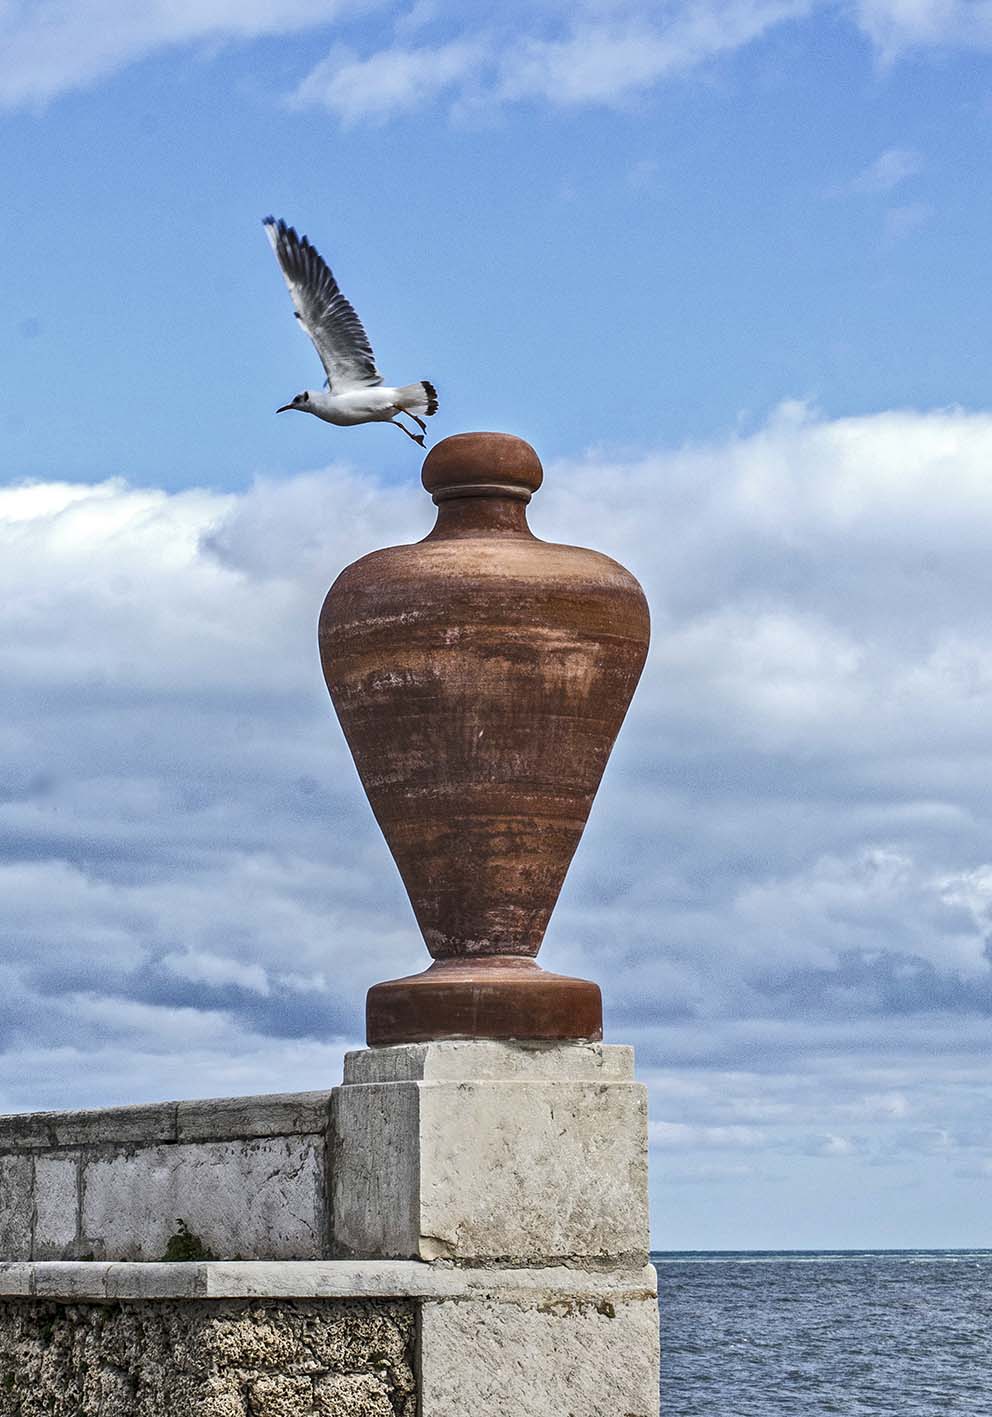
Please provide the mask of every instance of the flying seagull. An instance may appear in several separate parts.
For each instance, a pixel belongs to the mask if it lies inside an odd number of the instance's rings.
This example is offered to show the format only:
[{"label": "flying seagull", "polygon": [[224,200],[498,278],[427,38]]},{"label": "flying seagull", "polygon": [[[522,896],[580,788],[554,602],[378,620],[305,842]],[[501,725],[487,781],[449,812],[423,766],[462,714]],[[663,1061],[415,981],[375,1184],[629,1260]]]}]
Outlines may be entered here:
[{"label": "flying seagull", "polygon": [[[352,305],[342,293],[329,267],[307,238],[270,215],[263,223],[289,290],[298,322],[313,342],[327,375],[325,390],[304,390],[276,412],[294,410],[308,412],[335,425],[346,426],[378,421],[390,421],[423,447],[427,427],[420,415],[432,416],[439,408],[435,387],[427,380],[400,387],[385,386],[376,365],[369,339]],[[404,413],[421,429],[418,434],[397,420]]]}]

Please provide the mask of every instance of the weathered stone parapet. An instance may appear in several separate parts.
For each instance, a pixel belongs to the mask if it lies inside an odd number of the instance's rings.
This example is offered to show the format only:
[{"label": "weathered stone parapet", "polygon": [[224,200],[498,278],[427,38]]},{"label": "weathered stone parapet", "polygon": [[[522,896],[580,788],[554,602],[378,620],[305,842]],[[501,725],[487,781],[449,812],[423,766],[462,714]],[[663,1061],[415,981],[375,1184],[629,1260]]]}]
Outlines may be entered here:
[{"label": "weathered stone parapet", "polygon": [[176,1102],[78,1112],[51,1112],[0,1117],[0,1257],[7,1259],[70,1259],[161,1260],[182,1225],[211,1253],[227,1258],[320,1258],[329,1252],[326,1149],[331,1092],[322,1092]]},{"label": "weathered stone parapet", "polygon": [[658,1338],[655,1270],[492,1269],[406,1261],[158,1264],[13,1263],[0,1266],[0,1416],[159,1417],[518,1417],[657,1417]]},{"label": "weathered stone parapet", "polygon": [[346,1058],[344,1086],[337,1090],[334,1111],[332,1199],[335,1253],[367,1257],[406,1256],[474,1263],[630,1266],[647,1262],[647,1091],[634,1080],[631,1048],[577,1043],[535,1045],[468,1040],[445,1041],[357,1051]]}]

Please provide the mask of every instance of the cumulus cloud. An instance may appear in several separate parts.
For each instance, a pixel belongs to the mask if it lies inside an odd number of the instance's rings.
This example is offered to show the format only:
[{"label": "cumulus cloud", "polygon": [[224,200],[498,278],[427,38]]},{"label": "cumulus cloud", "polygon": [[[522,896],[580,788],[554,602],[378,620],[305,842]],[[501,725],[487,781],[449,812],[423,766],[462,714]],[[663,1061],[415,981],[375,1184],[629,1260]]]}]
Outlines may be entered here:
[{"label": "cumulus cloud", "polygon": [[[609,1035],[635,1041],[651,1089],[659,1178],[692,1205],[695,1188],[749,1175],[756,1185],[826,1167],[861,1196],[872,1168],[906,1178],[937,1165],[965,1189],[989,1159],[987,1040],[992,1001],[992,751],[992,634],[985,609],[992,599],[992,415],[951,409],[828,420],[801,404],[784,404],[756,432],[620,460],[603,452],[550,466],[532,515],[538,535],[603,547],[638,572],[653,604],[654,640],[647,671],[547,938],[546,964],[605,982]],[[329,707],[317,665],[313,626],[325,588],[343,564],[372,547],[422,535],[431,509],[418,487],[384,489],[371,475],[340,467],[230,495],[50,483],[0,490],[0,805],[2,932],[0,955],[0,1106],[22,1108],[333,1083],[343,1048],[360,1040],[362,995],[370,982],[423,967],[424,949]]]}]

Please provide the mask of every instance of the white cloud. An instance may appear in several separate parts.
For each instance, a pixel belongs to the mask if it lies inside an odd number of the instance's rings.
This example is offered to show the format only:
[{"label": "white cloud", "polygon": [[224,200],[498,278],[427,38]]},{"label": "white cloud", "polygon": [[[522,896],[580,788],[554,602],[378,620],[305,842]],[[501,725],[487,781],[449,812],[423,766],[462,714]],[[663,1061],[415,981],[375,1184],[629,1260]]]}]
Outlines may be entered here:
[{"label": "white cloud", "polygon": [[656,1121],[649,1124],[649,1139],[652,1145],[662,1148],[685,1149],[758,1150],[767,1147],[768,1137],[766,1132],[757,1128],[734,1125],[730,1126],[693,1126],[683,1123]]},{"label": "white cloud", "polygon": [[365,117],[376,121],[429,104],[445,92],[463,107],[540,100],[562,107],[620,104],[668,76],[684,73],[713,58],[743,46],[777,24],[808,13],[812,0],[698,0],[692,4],[670,4],[663,13],[638,6],[586,6],[569,24],[557,25],[557,6],[547,6],[545,14],[528,10],[523,20],[513,11],[484,29],[468,30],[456,40],[410,48],[405,41],[358,58],[348,51],[334,50],[301,83],[293,96],[294,104],[323,106],[348,123]]},{"label": "white cloud", "polygon": [[986,47],[992,44],[992,0],[857,0],[855,12],[859,24],[884,57],[889,60],[909,49],[941,46]]},{"label": "white cloud", "polygon": [[[835,419],[786,403],[757,432],[621,460],[602,453],[551,466],[532,513],[538,535],[600,546],[634,567],[647,588],[655,619],[652,657],[547,939],[546,964],[603,980],[610,1036],[635,1041],[653,1093],[654,1139],[703,1185],[727,1171],[713,1153],[749,1150],[748,1166],[908,1167],[958,1157],[987,1122],[986,1040],[992,1004],[992,808],[992,635],[984,608],[992,599],[992,415],[954,410]],[[423,535],[431,515],[427,497],[341,467],[234,495],[54,484],[0,490],[0,840],[0,1107],[31,1107],[333,1082],[343,1046],[359,1039],[362,995],[370,982],[422,967],[426,957],[391,863],[364,801],[315,665],[314,622],[326,586],[343,564],[372,547]]]},{"label": "white cloud", "polygon": [[899,147],[893,147],[885,150],[856,176],[850,184],[851,191],[866,193],[880,193],[889,192],[910,178],[920,173],[923,167],[923,158],[916,150]]},{"label": "white cloud", "polygon": [[711,59],[746,45],[779,23],[802,16],[812,7],[803,0],[703,0],[696,4],[673,6],[660,19],[647,14],[578,22],[570,31],[552,40],[530,38],[510,49],[503,65],[496,92],[503,99],[544,98],[557,105],[615,104],[669,76],[685,72]]},{"label": "white cloud", "polygon": [[[325,106],[348,123],[365,117],[375,122],[446,97],[458,108],[522,101],[545,101],[559,107],[621,104],[666,80],[750,44],[782,23],[834,12],[832,0],[671,0],[656,6],[641,0],[589,0],[568,10],[555,0],[532,6],[509,1],[480,25],[448,0],[420,0],[412,5],[382,0],[168,0],[135,6],[120,0],[6,0],[0,6],[0,108],[40,105],[63,93],[92,84],[157,53],[365,22],[363,53],[339,45],[298,84],[294,101]],[[992,44],[992,0],[858,0],[851,13],[863,33],[888,61],[909,50],[950,45],[983,47]]]},{"label": "white cloud", "polygon": [[463,84],[485,64],[487,48],[485,39],[471,38],[437,46],[411,47],[402,46],[377,52],[363,59],[344,49],[333,50],[300,84],[293,97],[294,106],[319,105],[332,111],[346,124],[362,119],[380,120],[427,105],[443,93]]},{"label": "white cloud", "polygon": [[155,52],[182,45],[231,40],[248,40],[266,35],[290,33],[374,8],[374,0],[154,0],[150,3],[133,4],[118,0],[8,0],[0,6],[0,106],[14,107],[42,103],[63,92],[91,84]]},{"label": "white cloud", "polygon": [[203,983],[215,987],[229,984],[265,996],[271,993],[267,972],[259,965],[246,965],[234,960],[192,950],[181,952],[171,952],[162,956],[161,964],[164,969],[186,980]]}]

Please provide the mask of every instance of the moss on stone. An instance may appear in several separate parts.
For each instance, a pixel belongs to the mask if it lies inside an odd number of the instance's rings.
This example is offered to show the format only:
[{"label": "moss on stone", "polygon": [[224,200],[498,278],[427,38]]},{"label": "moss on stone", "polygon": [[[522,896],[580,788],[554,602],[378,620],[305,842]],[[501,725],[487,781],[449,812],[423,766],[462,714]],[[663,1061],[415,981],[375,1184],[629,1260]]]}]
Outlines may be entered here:
[{"label": "moss on stone", "polygon": [[177,1221],[177,1231],[168,1239],[165,1251],[162,1257],[163,1262],[187,1262],[212,1260],[217,1258],[198,1236],[189,1230],[184,1220],[180,1217]]}]

